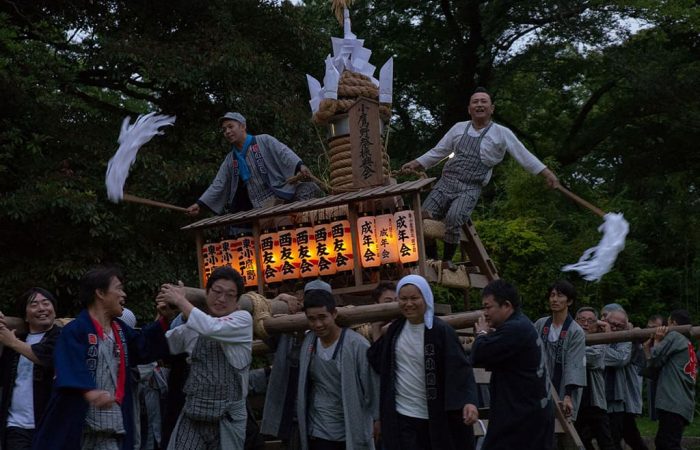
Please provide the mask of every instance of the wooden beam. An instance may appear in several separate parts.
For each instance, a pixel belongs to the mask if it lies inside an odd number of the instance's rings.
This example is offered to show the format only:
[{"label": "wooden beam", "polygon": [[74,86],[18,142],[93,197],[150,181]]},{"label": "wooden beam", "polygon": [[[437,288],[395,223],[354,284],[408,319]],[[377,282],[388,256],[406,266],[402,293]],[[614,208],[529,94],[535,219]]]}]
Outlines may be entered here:
[{"label": "wooden beam", "polygon": [[[631,341],[644,341],[651,337],[655,332],[656,328],[634,328],[630,330],[616,331],[605,333],[586,334],[586,345],[608,344],[611,343]],[[672,326],[668,327],[668,331],[676,331],[687,336],[694,337],[700,336],[700,326],[683,325],[681,326]]]}]

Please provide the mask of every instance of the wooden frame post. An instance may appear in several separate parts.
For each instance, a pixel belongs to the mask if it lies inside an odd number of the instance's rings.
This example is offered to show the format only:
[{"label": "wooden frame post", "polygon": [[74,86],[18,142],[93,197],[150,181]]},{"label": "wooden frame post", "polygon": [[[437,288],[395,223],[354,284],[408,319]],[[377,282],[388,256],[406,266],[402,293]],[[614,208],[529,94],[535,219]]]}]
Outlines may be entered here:
[{"label": "wooden frame post", "polygon": [[195,240],[198,270],[199,283],[200,287],[204,289],[203,267],[204,263],[204,259],[202,253],[202,248],[204,245],[204,239],[202,230],[195,230]]},{"label": "wooden frame post", "polygon": [[355,286],[362,286],[363,278],[362,276],[363,270],[358,250],[360,248],[359,243],[357,230],[358,210],[358,205],[355,201],[348,203],[348,219],[350,223],[351,235],[352,242],[355,247],[353,250],[353,256],[354,266],[353,270],[354,276]]},{"label": "wooden frame post", "polygon": [[425,277],[426,273],[425,254],[425,249],[423,227],[421,203],[420,192],[417,191],[412,194],[412,200],[415,223],[415,231],[417,236],[419,257],[418,262],[418,271],[421,276]]},{"label": "wooden frame post", "polygon": [[255,242],[255,260],[257,275],[257,286],[259,294],[264,295],[264,278],[262,268],[262,259],[260,249],[260,237],[261,233],[259,220],[254,220],[252,227],[253,238]]}]

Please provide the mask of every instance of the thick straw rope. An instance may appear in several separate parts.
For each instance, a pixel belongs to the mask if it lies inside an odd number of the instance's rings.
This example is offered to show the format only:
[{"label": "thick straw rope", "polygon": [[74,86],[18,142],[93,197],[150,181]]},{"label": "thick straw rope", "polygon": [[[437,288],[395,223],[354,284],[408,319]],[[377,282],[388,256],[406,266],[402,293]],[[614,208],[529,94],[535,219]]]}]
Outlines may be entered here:
[{"label": "thick straw rope", "polygon": [[[356,102],[359,97],[365,97],[378,101],[379,91],[370,78],[364,75],[346,70],[340,76],[338,87],[338,99],[324,99],[320,102],[318,111],[314,114],[312,119],[315,124],[327,124],[334,116],[347,112]],[[333,193],[349,192],[359,190],[353,186],[354,182],[352,168],[352,157],[350,139],[347,135],[329,140],[328,145],[329,171],[331,188]],[[385,179],[390,177],[390,164],[389,157],[385,149],[382,149],[382,174]],[[391,118],[391,104],[379,104],[379,117],[386,122]]]},{"label": "thick straw rope", "polygon": [[[379,96],[378,88],[373,84],[372,80],[368,77],[359,73],[351,72],[346,70],[341,75],[338,85],[338,99],[324,99],[320,102],[318,111],[312,117],[313,122],[317,124],[327,124],[334,115],[347,112],[356,101],[358,97],[366,97],[374,100],[378,100]],[[391,105],[383,103],[379,105],[379,113],[382,120],[387,121],[391,118]]]},{"label": "thick straw rope", "polygon": [[268,338],[269,336],[264,327],[264,320],[271,317],[271,306],[269,301],[259,293],[250,291],[242,295],[247,296],[251,301],[253,312],[252,310],[253,320],[253,329],[255,337],[262,339]]}]

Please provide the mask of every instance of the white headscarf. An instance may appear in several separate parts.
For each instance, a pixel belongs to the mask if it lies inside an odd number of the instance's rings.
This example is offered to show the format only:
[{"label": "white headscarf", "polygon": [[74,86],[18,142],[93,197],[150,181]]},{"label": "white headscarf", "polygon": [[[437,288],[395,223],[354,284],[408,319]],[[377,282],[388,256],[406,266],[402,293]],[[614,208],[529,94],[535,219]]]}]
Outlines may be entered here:
[{"label": "white headscarf", "polygon": [[396,292],[399,293],[402,287],[406,285],[414,285],[420,290],[426,305],[426,310],[424,316],[424,321],[425,325],[428,329],[432,329],[434,313],[434,299],[432,291],[427,281],[421,276],[412,274],[404,277],[400,280],[397,286]]}]

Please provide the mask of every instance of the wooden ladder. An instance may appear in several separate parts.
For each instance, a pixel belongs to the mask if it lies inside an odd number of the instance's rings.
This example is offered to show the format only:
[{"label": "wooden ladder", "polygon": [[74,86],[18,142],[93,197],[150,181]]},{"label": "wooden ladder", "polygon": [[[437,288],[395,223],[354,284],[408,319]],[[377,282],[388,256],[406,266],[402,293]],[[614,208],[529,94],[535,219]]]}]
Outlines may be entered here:
[{"label": "wooden ladder", "polygon": [[[572,422],[566,418],[560,407],[559,398],[550,381],[550,389],[555,407],[555,435],[560,443],[559,448],[580,450],[584,450],[585,448]],[[490,409],[489,407],[479,407],[479,413],[480,421],[474,425],[474,433],[475,437],[484,436],[488,428],[488,424]],[[475,368],[473,369],[480,399],[482,389],[487,388],[490,382],[491,372],[481,368]]]}]

